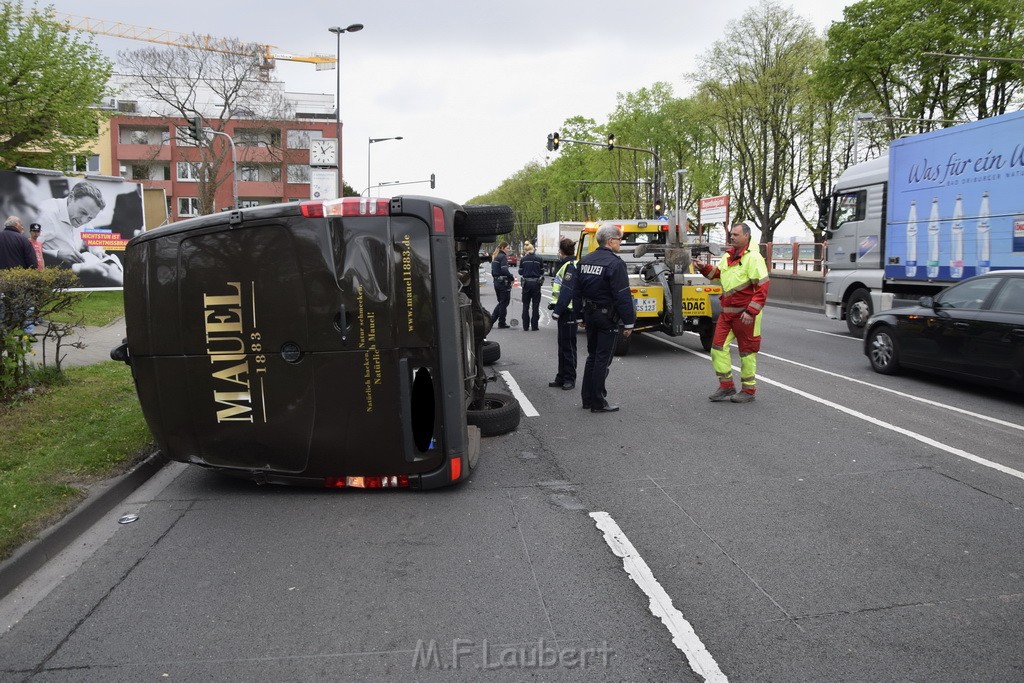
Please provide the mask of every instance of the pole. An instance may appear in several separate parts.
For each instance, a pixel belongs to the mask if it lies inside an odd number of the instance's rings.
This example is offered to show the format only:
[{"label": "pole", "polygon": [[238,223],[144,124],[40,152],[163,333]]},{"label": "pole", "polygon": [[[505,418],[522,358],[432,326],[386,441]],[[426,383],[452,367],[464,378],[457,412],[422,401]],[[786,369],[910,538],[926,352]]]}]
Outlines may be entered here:
[{"label": "pole", "polygon": [[341,69],[340,50],[340,38],[343,30],[338,30],[330,29],[336,33],[336,62],[337,66],[336,75],[336,131],[338,184],[337,197],[340,200],[343,196],[343,185],[341,155],[342,146],[340,110],[340,73]]}]

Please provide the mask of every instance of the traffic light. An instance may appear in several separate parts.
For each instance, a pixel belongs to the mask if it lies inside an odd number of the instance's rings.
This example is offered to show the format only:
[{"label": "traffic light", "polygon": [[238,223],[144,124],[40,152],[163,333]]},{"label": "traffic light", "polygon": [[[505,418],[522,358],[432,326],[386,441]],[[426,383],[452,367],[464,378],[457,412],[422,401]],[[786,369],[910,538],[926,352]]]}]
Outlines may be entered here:
[{"label": "traffic light", "polygon": [[609,133],[607,137],[607,149],[610,151],[614,149],[615,145],[615,136],[613,133]]},{"label": "traffic light", "polygon": [[656,198],[654,204],[654,213],[655,217],[659,217],[662,213],[662,201],[660,198]]},{"label": "traffic light", "polygon": [[205,140],[203,121],[202,117],[197,115],[188,119],[189,123],[189,134],[193,137],[195,141],[200,143]]},{"label": "traffic light", "polygon": [[546,149],[549,151],[554,151],[553,141],[554,137],[553,134],[548,134],[547,137]]},{"label": "traffic light", "polygon": [[435,189],[435,174],[432,173],[430,177],[430,187],[431,189]]}]

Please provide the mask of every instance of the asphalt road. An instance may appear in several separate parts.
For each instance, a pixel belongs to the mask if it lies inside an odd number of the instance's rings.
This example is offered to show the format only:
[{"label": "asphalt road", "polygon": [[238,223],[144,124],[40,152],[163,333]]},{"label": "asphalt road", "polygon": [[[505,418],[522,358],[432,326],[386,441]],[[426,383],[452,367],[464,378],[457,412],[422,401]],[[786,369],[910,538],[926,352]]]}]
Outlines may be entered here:
[{"label": "asphalt road", "polygon": [[[555,370],[555,329],[544,310],[540,331],[494,330],[503,354],[493,370],[522,389],[524,416],[518,432],[484,440],[480,465],[469,483],[437,492],[326,492],[251,485],[175,464],[95,527],[78,548],[0,604],[0,615],[13,624],[0,639],[0,679],[60,681],[217,680],[728,680],[741,681],[1024,680],[1024,462],[1020,397],[916,375],[885,377],[874,373],[844,325],[813,312],[767,307],[757,400],[749,405],[709,403],[715,377],[696,337],[639,336],[609,374],[609,399],[623,407],[617,414],[581,411],[578,392],[547,388]],[[125,511],[140,515],[134,524],[116,524]],[[509,318],[520,318],[517,288]]]}]

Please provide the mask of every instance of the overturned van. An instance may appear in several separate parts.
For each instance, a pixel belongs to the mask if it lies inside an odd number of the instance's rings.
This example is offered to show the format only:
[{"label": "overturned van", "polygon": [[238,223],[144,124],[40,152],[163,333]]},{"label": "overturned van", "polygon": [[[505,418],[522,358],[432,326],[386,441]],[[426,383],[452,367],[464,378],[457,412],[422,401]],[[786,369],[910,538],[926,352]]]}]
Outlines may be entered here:
[{"label": "overturned van", "polygon": [[388,199],[356,198],[255,207],[187,220],[140,235],[129,242],[125,256],[126,343],[111,353],[130,364],[143,413],[159,446],[170,458],[264,481],[333,487],[432,488],[464,480],[479,459],[480,437],[508,432],[519,426],[519,405],[511,396],[489,391],[482,349],[492,321],[480,305],[479,245],[511,230],[513,213],[505,206],[463,206],[436,198],[404,196]]}]

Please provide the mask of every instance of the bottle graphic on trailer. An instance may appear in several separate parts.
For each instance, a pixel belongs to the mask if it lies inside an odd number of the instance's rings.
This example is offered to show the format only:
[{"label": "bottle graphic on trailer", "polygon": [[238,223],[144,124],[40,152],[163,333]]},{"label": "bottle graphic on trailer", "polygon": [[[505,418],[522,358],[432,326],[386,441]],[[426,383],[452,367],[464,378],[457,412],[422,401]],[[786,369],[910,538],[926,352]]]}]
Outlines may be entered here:
[{"label": "bottle graphic on trailer", "polygon": [[932,203],[927,233],[928,233],[927,278],[937,278],[939,274],[939,218],[938,197],[932,199]]},{"label": "bottle graphic on trailer", "polygon": [[950,279],[961,279],[963,276],[963,221],[962,198],[959,193],[956,198],[953,213],[951,231],[951,246]]},{"label": "bottle graphic on trailer", "polygon": [[990,213],[989,204],[989,192],[983,192],[977,227],[977,249],[978,257],[977,274],[983,274],[989,272],[990,266],[990,230],[989,217]]},{"label": "bottle graphic on trailer", "polygon": [[916,277],[917,271],[917,244],[918,232],[917,221],[916,200],[911,202],[908,218],[906,240],[907,238],[906,277],[911,278]]}]

